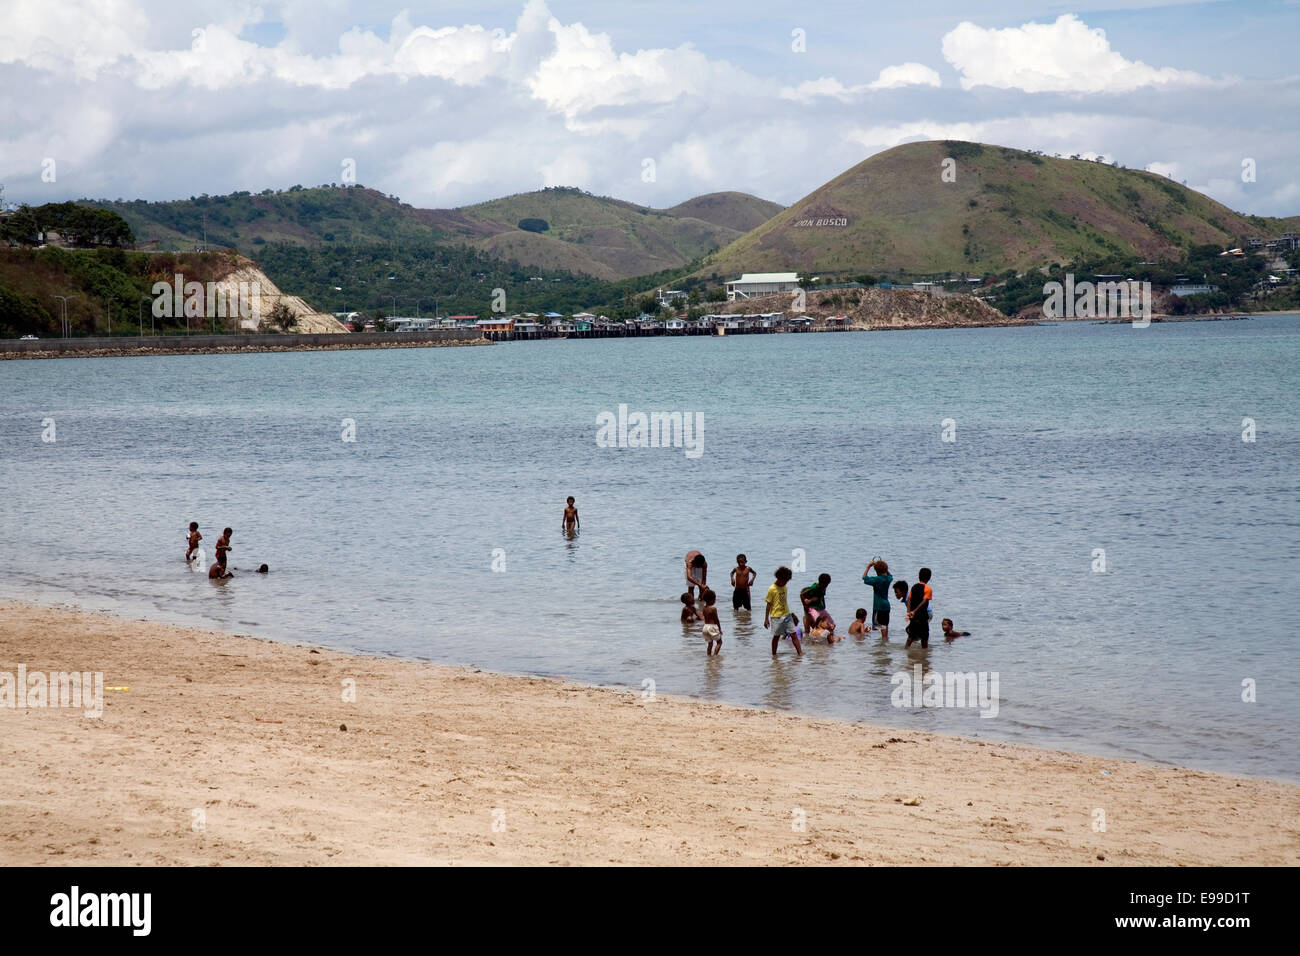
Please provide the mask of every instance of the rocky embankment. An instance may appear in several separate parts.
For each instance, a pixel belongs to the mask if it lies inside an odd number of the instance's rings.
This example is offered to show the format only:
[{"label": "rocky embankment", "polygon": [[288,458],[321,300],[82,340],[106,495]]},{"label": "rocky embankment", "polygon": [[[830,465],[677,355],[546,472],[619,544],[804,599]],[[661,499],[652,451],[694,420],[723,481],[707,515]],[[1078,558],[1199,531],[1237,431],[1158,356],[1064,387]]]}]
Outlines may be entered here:
[{"label": "rocky embankment", "polygon": [[818,320],[834,316],[847,316],[849,329],[859,329],[984,327],[1033,324],[1032,321],[1006,315],[981,300],[966,294],[935,294],[911,290],[870,288],[861,290],[809,291],[805,294],[805,309],[795,310],[792,294],[782,294],[725,303],[720,310],[728,314],[745,313],[783,312],[789,319],[803,314]]}]

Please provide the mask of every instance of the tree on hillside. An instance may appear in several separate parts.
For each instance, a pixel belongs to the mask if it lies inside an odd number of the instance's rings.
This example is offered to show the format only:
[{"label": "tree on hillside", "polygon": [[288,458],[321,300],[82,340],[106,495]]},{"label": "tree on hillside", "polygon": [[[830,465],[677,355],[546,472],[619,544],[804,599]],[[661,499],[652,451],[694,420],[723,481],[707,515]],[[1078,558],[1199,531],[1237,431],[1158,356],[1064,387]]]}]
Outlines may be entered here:
[{"label": "tree on hillside", "polygon": [[32,210],[28,205],[24,204],[12,215],[0,221],[0,240],[8,241],[28,245],[36,245],[39,241],[40,226]]},{"label": "tree on hillside", "polygon": [[282,332],[292,332],[298,324],[298,316],[283,302],[277,302],[268,314],[267,321]]}]

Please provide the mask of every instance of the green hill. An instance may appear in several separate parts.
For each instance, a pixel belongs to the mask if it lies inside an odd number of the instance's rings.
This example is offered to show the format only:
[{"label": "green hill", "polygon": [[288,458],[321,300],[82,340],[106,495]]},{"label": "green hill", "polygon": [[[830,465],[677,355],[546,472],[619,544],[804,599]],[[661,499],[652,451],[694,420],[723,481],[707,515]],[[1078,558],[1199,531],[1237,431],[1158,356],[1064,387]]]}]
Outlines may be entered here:
[{"label": "green hill", "polygon": [[658,210],[565,187],[550,188],[456,209],[418,209],[365,187],[293,187],[287,191],[239,192],[224,196],[199,196],[171,202],[97,201],[84,204],[117,211],[129,224],[141,244],[156,240],[163,249],[193,249],[206,238],[208,247],[235,247],[256,257],[257,247],[269,243],[311,246],[349,246],[428,241],[469,245],[502,260],[612,280],[679,268],[735,239],[782,207],[741,193],[719,193],[694,199],[668,210]]},{"label": "green hill", "polygon": [[162,332],[188,328],[191,323],[184,319],[150,319],[153,284],[158,281],[172,282],[175,272],[183,272],[187,279],[204,283],[221,280],[235,270],[252,264],[229,252],[187,253],[152,255],[118,249],[73,250],[58,248],[11,248],[0,246],[0,339],[29,334],[52,338],[61,334],[64,303],[58,296],[67,296],[66,313],[71,331],[76,335],[136,333],[142,327]]},{"label": "green hill", "polygon": [[695,218],[744,233],[756,228],[783,210],[781,205],[739,192],[719,192],[699,196],[665,210],[669,214],[685,218]]},{"label": "green hill", "polygon": [[[1272,236],[1299,228],[1300,218],[1280,219],[1243,216],[1201,194],[1158,175],[1082,160],[1059,159],[1003,147],[953,141],[930,141],[903,145],[870,157],[707,258],[699,274],[727,276],[747,272],[799,270],[833,274],[874,273],[989,273],[1113,257],[1177,260],[1198,244],[1234,245],[1252,235]],[[953,181],[943,181],[944,160],[952,158]]]}]

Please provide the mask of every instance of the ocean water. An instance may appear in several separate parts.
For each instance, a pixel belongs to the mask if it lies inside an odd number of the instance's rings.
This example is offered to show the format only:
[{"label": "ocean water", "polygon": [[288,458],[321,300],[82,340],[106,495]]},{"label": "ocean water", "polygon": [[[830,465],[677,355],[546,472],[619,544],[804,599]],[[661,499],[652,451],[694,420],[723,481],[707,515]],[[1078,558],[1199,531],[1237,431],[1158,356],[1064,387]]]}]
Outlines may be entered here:
[{"label": "ocean water", "polygon": [[[0,596],[76,605],[344,649],[643,689],[925,731],[940,731],[1202,768],[1300,780],[1300,642],[1296,625],[1300,559],[1300,316],[1132,327],[1081,323],[1005,329],[511,343],[481,348],[0,362]],[[889,645],[873,637],[771,656],[760,606],[775,567],[805,557],[789,593],[830,572],[829,608],[843,630],[871,597],[859,576],[877,554],[910,583],[921,565],[933,568],[934,620],[930,650],[905,652],[898,604]],[[681,448],[600,447],[596,418],[623,405],[631,411],[699,413],[705,425],[698,457]],[[898,706],[896,687],[916,664],[925,672],[998,675],[998,708]],[[698,629],[679,624],[684,554],[694,548],[707,555],[721,610],[724,652],[709,660]],[[232,567],[272,569],[216,585],[183,564],[185,528],[199,520],[209,557],[223,526],[234,527]],[[738,551],[759,571],[753,616],[733,614],[727,577]],[[565,496],[576,496],[583,528],[574,539],[560,532]],[[946,645],[938,636],[941,616],[974,634]],[[1243,441],[1244,418],[1254,420],[1255,442]],[[355,441],[343,441],[344,419],[355,421]]]}]

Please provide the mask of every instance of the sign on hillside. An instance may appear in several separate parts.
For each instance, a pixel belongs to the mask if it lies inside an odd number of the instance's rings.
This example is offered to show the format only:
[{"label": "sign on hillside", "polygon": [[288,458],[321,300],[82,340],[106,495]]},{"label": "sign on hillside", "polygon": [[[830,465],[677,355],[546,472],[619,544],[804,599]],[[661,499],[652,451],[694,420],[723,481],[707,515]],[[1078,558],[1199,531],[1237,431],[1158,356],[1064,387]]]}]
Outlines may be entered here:
[{"label": "sign on hillside", "polygon": [[847,227],[850,223],[847,215],[834,207],[822,206],[807,211],[791,224],[796,228]]}]

